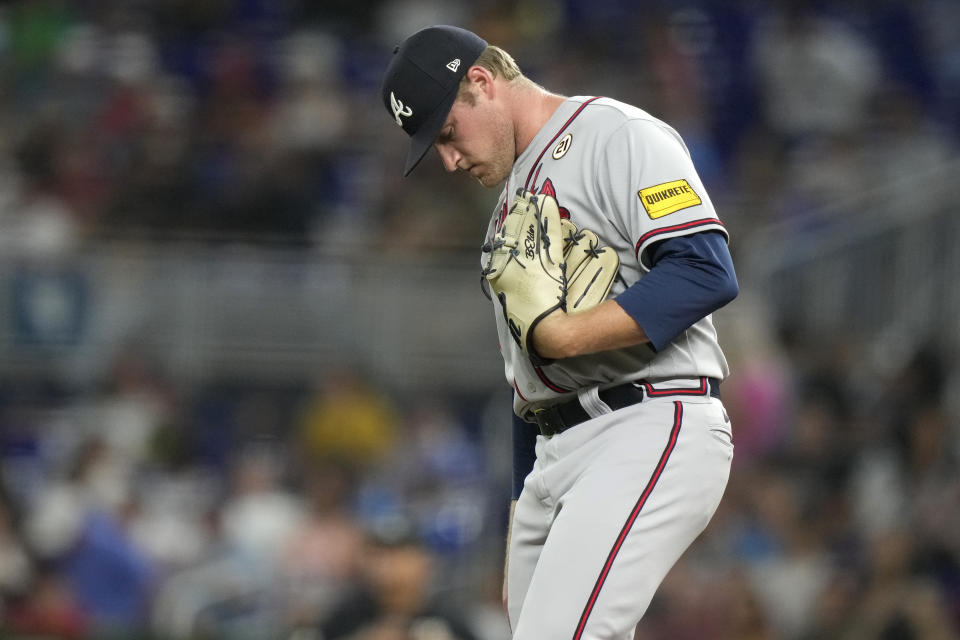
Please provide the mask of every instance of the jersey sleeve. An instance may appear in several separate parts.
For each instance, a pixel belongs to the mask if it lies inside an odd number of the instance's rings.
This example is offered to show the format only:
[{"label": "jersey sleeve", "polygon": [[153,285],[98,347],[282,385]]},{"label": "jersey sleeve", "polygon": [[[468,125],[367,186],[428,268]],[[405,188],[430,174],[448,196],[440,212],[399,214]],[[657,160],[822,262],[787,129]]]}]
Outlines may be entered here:
[{"label": "jersey sleeve", "polygon": [[652,267],[648,249],[658,241],[710,230],[720,231],[726,238],[727,233],[719,219],[693,164],[688,151],[679,134],[667,125],[654,119],[634,118],[627,120],[614,131],[603,148],[597,169],[597,197],[611,221],[633,246],[635,256],[645,271]]}]

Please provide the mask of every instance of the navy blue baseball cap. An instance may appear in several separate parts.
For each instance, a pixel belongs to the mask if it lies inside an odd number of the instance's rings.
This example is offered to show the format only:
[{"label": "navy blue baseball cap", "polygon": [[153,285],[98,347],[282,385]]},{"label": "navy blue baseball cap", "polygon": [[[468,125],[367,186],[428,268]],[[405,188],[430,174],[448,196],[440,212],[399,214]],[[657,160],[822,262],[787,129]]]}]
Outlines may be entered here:
[{"label": "navy blue baseball cap", "polygon": [[470,31],[454,26],[438,25],[425,28],[410,36],[394,50],[394,56],[387,67],[382,86],[383,103],[391,117],[412,138],[403,172],[406,177],[419,163],[435,141],[457,96],[460,81],[487,46],[487,42]]}]

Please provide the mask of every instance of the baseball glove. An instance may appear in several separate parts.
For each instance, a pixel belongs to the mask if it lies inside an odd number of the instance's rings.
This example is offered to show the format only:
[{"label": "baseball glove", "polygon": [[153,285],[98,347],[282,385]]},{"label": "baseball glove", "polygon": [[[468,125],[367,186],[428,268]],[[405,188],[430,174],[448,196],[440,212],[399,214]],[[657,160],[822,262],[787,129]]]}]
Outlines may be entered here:
[{"label": "baseball glove", "polygon": [[534,352],[531,337],[534,326],[555,310],[565,308],[566,283],[563,261],[563,240],[560,215],[555,199],[545,195],[538,196],[519,188],[497,235],[483,249],[491,254],[482,273],[501,304],[505,320],[514,339],[524,352],[535,361],[544,361]]},{"label": "baseball glove", "polygon": [[594,232],[588,229],[580,230],[570,220],[562,220],[564,244],[564,259],[566,278],[566,312],[573,313],[588,309],[605,300],[619,269],[619,256],[614,250],[600,246],[600,240]]},{"label": "baseball glove", "polygon": [[532,342],[532,331],[542,319],[557,309],[574,312],[592,307],[604,300],[617,273],[619,258],[614,251],[600,247],[598,238],[594,232],[578,230],[574,224],[561,218],[556,200],[548,195],[537,195],[519,188],[497,235],[483,249],[491,255],[482,273],[500,302],[511,336],[536,365],[550,363],[535,352]]}]

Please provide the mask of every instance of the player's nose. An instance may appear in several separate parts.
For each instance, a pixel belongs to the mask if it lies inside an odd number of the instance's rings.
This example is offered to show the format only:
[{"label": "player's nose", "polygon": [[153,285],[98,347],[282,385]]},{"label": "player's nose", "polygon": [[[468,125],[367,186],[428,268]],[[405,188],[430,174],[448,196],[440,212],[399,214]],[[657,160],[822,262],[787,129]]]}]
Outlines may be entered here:
[{"label": "player's nose", "polygon": [[455,172],[458,168],[458,163],[461,157],[459,153],[455,150],[445,145],[435,145],[440,156],[445,169],[449,172]]}]

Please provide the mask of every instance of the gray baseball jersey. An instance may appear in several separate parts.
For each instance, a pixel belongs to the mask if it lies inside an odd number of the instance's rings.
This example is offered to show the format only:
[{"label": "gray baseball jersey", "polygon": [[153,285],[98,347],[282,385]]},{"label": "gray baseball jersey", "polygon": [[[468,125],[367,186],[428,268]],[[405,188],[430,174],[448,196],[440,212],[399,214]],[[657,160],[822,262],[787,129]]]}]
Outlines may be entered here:
[{"label": "gray baseball jersey", "polygon": [[[580,228],[594,231],[604,245],[616,250],[620,258],[620,273],[609,294],[612,298],[643,277],[650,268],[646,251],[653,243],[668,238],[712,229],[727,234],[699,178],[684,142],[674,129],[639,108],[608,98],[568,97],[514,163],[486,234],[490,240],[505,217],[512,195],[520,187],[538,194],[546,193],[555,197],[563,215]],[[657,381],[670,379],[725,378],[729,372],[710,315],[700,320],[658,353],[648,345],[561,360],[547,366],[535,367],[511,337],[498,301],[494,296],[495,316],[507,381],[515,387],[514,411],[522,417],[534,406],[551,404],[555,399],[587,387],[605,387],[631,380]]]}]

